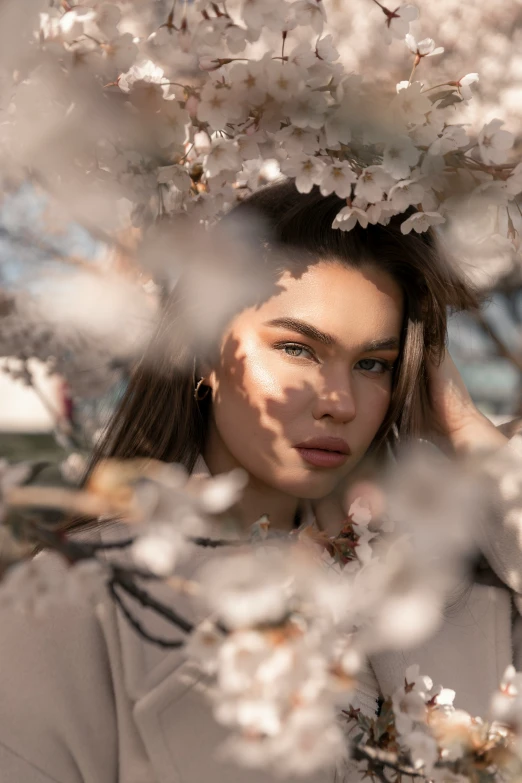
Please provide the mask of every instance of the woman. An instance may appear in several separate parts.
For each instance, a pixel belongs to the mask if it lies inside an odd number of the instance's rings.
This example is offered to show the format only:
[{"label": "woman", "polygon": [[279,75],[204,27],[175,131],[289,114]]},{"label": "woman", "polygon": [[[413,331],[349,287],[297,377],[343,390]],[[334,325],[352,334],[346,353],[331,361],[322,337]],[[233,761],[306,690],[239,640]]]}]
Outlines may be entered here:
[{"label": "woman", "polygon": [[[238,219],[257,218],[256,240],[270,289],[255,290],[224,318],[215,345],[196,345],[186,331],[187,299],[181,282],[170,300],[148,356],[140,363],[94,462],[102,456],[147,457],[184,464],[194,475],[223,472],[239,465],[248,472],[249,483],[235,511],[246,527],[267,513],[273,527],[290,530],[310,505],[334,527],[346,512],[336,500],[370,456],[382,461],[396,442],[432,433],[454,453],[504,448],[507,441],[474,406],[450,358],[444,352],[447,308],[474,308],[476,298],[443,257],[432,233],[402,236],[399,220],[346,233],[330,228],[341,205],[336,196],[300,195],[290,182],[266,188],[233,211]],[[38,623],[2,609],[0,651],[4,674],[0,691],[0,783],[81,783],[200,783],[211,775],[218,781],[263,783],[272,779],[268,774],[246,771],[216,760],[212,752],[225,733],[213,720],[201,688],[179,650],[163,651],[141,640],[108,599],[95,608],[59,606]],[[485,700],[511,659],[511,605],[508,590],[476,584],[460,612],[422,650],[376,655],[359,695],[361,707],[372,713],[379,693],[389,693],[401,684],[407,664],[418,661],[423,671],[464,693],[462,706],[484,712]],[[149,632],[168,633],[162,620],[145,618]],[[118,534],[117,528],[101,528],[97,533],[105,542]],[[477,665],[470,666],[468,652],[472,651]],[[321,773],[313,781],[330,779]]]}]

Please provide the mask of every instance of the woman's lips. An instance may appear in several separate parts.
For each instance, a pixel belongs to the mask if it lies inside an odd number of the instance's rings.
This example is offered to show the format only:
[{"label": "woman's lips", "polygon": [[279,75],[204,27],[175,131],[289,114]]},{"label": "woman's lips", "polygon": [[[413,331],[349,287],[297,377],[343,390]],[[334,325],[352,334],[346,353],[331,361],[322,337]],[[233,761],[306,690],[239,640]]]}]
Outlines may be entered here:
[{"label": "woman's lips", "polygon": [[296,449],[304,460],[310,464],[316,467],[332,468],[341,466],[345,463],[349,456],[349,454],[334,451],[315,448],[301,447],[296,447]]}]

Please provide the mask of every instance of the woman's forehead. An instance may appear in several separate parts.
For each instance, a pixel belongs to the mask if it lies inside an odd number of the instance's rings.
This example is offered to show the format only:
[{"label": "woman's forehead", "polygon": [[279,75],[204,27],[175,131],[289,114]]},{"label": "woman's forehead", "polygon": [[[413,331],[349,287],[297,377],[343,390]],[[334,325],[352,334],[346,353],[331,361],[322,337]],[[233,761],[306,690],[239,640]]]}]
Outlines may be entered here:
[{"label": "woman's forehead", "polygon": [[284,272],[279,279],[276,293],[255,308],[248,308],[236,319],[236,326],[254,325],[258,327],[270,325],[274,321],[293,319],[309,322],[318,329],[333,336],[341,343],[349,340],[350,344],[355,339],[366,340],[369,334],[373,340],[376,334],[383,338],[400,335],[403,318],[403,296],[400,286],[385,272],[369,265],[359,269],[329,262],[315,264],[297,278],[289,272]]}]

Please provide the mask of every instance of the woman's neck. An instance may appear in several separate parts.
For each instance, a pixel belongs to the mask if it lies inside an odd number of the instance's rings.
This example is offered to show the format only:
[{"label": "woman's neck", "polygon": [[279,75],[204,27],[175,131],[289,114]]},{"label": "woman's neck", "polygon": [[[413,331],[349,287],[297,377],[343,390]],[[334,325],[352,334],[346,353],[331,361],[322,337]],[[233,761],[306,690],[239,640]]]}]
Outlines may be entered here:
[{"label": "woman's neck", "polygon": [[[299,499],[271,487],[249,474],[249,480],[240,500],[233,509],[242,525],[247,528],[265,514],[269,517],[271,529],[290,530],[294,527],[294,522],[299,503]],[[211,428],[202,455],[209,470],[212,475],[228,472],[235,468],[243,468],[225,446],[215,431]]]}]

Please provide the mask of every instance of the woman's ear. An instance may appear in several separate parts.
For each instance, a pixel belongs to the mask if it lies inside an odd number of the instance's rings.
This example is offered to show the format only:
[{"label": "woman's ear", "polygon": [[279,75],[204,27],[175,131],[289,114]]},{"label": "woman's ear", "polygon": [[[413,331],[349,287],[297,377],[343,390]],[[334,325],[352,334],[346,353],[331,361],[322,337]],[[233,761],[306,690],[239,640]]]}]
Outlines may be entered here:
[{"label": "woman's ear", "polygon": [[216,388],[216,374],[215,369],[209,358],[204,358],[197,361],[196,368],[196,382],[203,378],[202,385],[210,388],[212,395]]},{"label": "woman's ear", "polygon": [[207,381],[213,370],[213,363],[209,356],[201,356],[196,359],[195,364],[195,376],[196,380],[203,378],[205,385],[208,385]]}]

